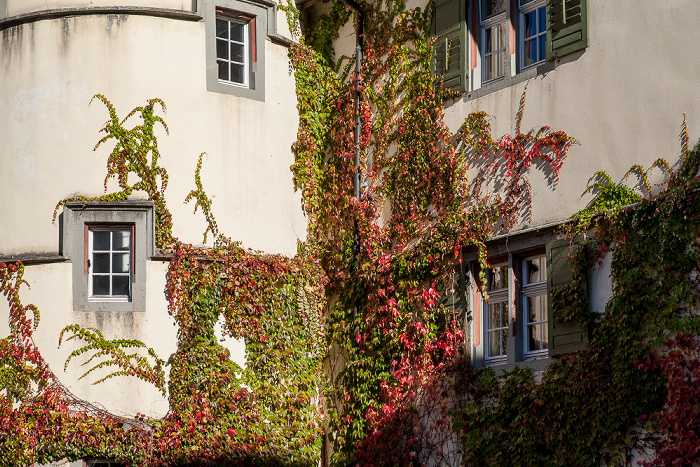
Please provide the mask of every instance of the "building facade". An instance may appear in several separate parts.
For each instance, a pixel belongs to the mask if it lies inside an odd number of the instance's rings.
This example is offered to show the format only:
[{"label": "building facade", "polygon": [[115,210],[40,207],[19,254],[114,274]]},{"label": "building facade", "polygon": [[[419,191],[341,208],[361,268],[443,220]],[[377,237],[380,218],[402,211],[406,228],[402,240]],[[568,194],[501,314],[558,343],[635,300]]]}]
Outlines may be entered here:
[{"label": "building facade", "polygon": [[[286,52],[292,40],[285,16],[273,2],[228,0],[50,1],[0,1],[1,52],[0,92],[0,171],[8,176],[0,188],[0,261],[26,263],[25,278],[32,288],[23,290],[23,303],[34,303],[41,311],[41,322],[33,338],[52,368],[61,369],[74,346],[72,341],[56,347],[61,328],[73,323],[101,330],[107,338],[139,339],[167,358],[176,348],[176,329],[168,313],[164,291],[168,262],[154,243],[154,206],[141,191],[122,201],[68,202],[52,223],[52,214],[59,201],[77,196],[94,197],[120,190],[114,179],[103,187],[110,141],[93,151],[109,112],[94,95],[102,94],[114,105],[121,119],[148,99],[158,98],[167,104],[167,111],[160,114],[168,125],[169,135],[160,126],[155,129],[161,155],[160,164],[170,174],[166,198],[173,216],[173,235],[183,242],[201,244],[206,220],[183,200],[194,185],[194,173],[200,153],[205,152],[201,174],[208,196],[214,196],[213,210],[219,213],[220,230],[254,250],[294,255],[298,241],[305,238],[306,223],[288,171],[293,159],[290,147],[296,136],[297,118],[294,84]],[[91,378],[79,379],[81,367],[71,364],[61,381],[75,395],[119,415],[142,413],[158,418],[168,411],[168,403],[156,389],[133,378],[120,377],[93,387]],[[234,361],[245,365],[244,343],[228,340]],[[123,124],[129,128],[138,124],[138,114]],[[6,320],[0,326],[6,336]]]},{"label": "building facade", "polygon": [[[458,97],[445,101],[445,122],[454,133],[472,111],[486,111],[494,138],[515,133],[516,117],[523,102],[522,132],[548,125],[576,139],[558,176],[542,164],[527,174],[532,194],[519,224],[508,233],[490,240],[489,260],[494,268],[487,273],[491,299],[486,301],[478,289],[476,261],[463,271],[463,302],[468,318],[466,328],[473,364],[511,370],[516,364],[543,370],[557,352],[552,352],[552,320],[547,317],[548,303],[547,246],[562,238],[556,231],[573,214],[587,206],[594,196],[586,188],[596,180],[596,171],[607,172],[616,183],[624,180],[631,188],[640,181],[635,175],[625,176],[633,165],[644,167],[655,191],[666,175],[660,168],[648,170],[660,156],[676,167],[683,152],[678,134],[685,120],[693,143],[697,137],[700,119],[695,110],[700,102],[700,95],[691,84],[700,67],[684,45],[692,44],[693,27],[688,13],[699,8],[694,2],[611,2],[587,0],[439,0],[431,4],[421,1],[407,1],[407,8],[432,8],[433,70],[439,84],[458,93]],[[592,270],[588,286],[592,309],[602,313],[611,293],[608,261]],[[341,30],[335,48],[336,57],[353,57],[355,24],[351,19]],[[585,346],[586,334],[574,336],[565,332],[562,343],[568,351]],[[312,19],[329,8],[314,2],[304,2]],[[497,195],[500,188],[492,185],[484,191]],[[474,178],[477,167],[469,174]]]}]

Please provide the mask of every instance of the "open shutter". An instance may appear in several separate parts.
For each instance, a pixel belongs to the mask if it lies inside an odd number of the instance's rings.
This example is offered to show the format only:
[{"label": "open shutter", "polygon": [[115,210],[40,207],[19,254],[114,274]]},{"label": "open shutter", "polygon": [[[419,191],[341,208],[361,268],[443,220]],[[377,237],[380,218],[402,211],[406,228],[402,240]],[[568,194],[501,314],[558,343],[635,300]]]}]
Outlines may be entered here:
[{"label": "open shutter", "polygon": [[436,0],[433,13],[432,26],[433,34],[436,39],[434,45],[434,52],[432,66],[434,76],[438,79],[442,79],[442,86],[460,92],[467,91],[467,27],[465,9],[466,0]]},{"label": "open shutter", "polygon": [[587,0],[547,0],[546,9],[546,32],[547,38],[546,57],[549,61],[588,47],[587,9]]},{"label": "open shutter", "polygon": [[[561,318],[568,304],[564,298],[554,301],[552,291],[556,288],[566,284],[571,277],[572,271],[569,262],[570,255],[575,253],[582,238],[578,237],[572,243],[570,239],[563,239],[548,243],[546,247],[547,275],[548,310],[549,346],[549,356],[556,356],[585,349],[588,341],[588,329],[577,322],[562,322]],[[580,284],[584,294],[588,292],[587,280]]]}]

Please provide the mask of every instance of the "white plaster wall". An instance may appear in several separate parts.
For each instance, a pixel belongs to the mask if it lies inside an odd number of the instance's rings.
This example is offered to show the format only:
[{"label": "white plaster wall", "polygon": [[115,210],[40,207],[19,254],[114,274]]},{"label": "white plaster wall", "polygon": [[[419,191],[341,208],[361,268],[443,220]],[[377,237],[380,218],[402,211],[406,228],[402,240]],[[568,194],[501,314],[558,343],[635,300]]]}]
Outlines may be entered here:
[{"label": "white plaster wall", "polygon": [[[533,188],[533,225],[564,219],[586,205],[592,195],[581,196],[595,171],[603,170],[619,182],[631,165],[637,163],[647,168],[660,156],[674,164],[681,154],[678,135],[685,112],[692,142],[696,143],[700,130],[700,93],[694,82],[700,71],[700,61],[695,59],[694,19],[700,12],[700,3],[690,0],[667,2],[628,0],[611,1],[589,1],[589,47],[583,52],[570,55],[557,61],[555,71],[533,78],[529,84],[522,127],[526,130],[544,125],[565,131],[580,142],[569,151],[558,185],[550,186],[541,172],[530,176]],[[455,131],[469,112],[482,109],[494,117],[491,121],[495,136],[513,132],[516,114],[525,82],[477,99],[458,102],[446,109],[446,121]],[[651,177],[658,181],[661,174],[657,169]],[[635,177],[630,177],[630,184],[634,185]]]},{"label": "white plaster wall", "polygon": [[129,6],[138,7],[150,7],[181,10],[188,11],[194,11],[193,0],[6,0],[7,17],[44,10],[64,8]]},{"label": "white plaster wall", "polygon": [[[155,387],[134,377],[116,377],[97,385],[92,384],[112,370],[96,371],[85,378],[78,379],[90,366],[81,366],[93,352],[74,358],[64,372],[64,365],[71,352],[85,343],[77,340],[65,342],[58,348],[58,342],[61,330],[66,326],[74,323],[86,328],[91,327],[99,329],[107,339],[137,339],[154,349],[159,357],[166,361],[177,349],[177,328],[173,319],[168,313],[164,292],[166,284],[167,262],[149,261],[147,265],[147,291],[146,312],[117,312],[113,313],[97,312],[73,312],[72,300],[71,263],[57,263],[25,267],[25,276],[30,288],[23,286],[19,292],[23,305],[34,304],[40,309],[39,325],[33,336],[34,340],[42,355],[58,378],[72,393],[117,415],[132,416],[137,412],[153,417],[165,416],[169,403]],[[228,337],[221,342],[231,353],[231,359],[244,368],[246,363],[244,342]],[[7,302],[3,298],[0,302],[0,316],[7,316],[8,310]],[[4,319],[0,328],[0,336],[5,337],[10,331]],[[169,370],[166,366],[166,379]]]},{"label": "white plaster wall", "polygon": [[221,231],[249,248],[294,255],[298,238],[304,240],[306,222],[301,211],[300,194],[294,192],[289,166],[294,162],[290,147],[295,138],[298,120],[293,78],[289,72],[287,49],[266,40],[266,87],[265,103],[206,91],[204,23],[143,16],[113,15],[91,15],[39,21],[1,31],[0,80],[0,172],[7,175],[0,187],[0,255],[30,252],[58,252],[58,227],[50,222],[56,201],[75,194],[102,195],[110,142],[93,152],[93,146],[101,136],[98,131],[109,116],[101,102],[88,103],[95,92],[107,95],[122,117],[149,98],[158,97],[166,101],[170,137],[158,128],[161,163],[171,175],[166,197],[174,217],[174,234],[185,242],[201,243],[205,224],[202,214],[191,215],[195,206],[182,204],[194,184],[194,171],[199,153],[208,152],[201,175],[208,195],[215,197],[213,208]]}]

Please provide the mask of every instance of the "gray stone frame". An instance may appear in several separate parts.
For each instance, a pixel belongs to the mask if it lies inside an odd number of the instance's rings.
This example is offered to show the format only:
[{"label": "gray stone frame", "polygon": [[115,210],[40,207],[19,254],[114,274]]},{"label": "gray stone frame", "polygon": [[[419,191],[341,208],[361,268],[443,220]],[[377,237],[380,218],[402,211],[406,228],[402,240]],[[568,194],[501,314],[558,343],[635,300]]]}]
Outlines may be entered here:
[{"label": "gray stone frame", "polygon": [[[146,307],[146,263],[148,258],[154,255],[154,205],[152,201],[136,200],[130,201],[67,201],[64,206],[62,218],[63,226],[63,256],[72,262],[73,302],[73,311],[102,312],[144,312]],[[132,240],[133,256],[132,294],[130,301],[108,301],[90,300],[88,296],[88,275],[84,273],[85,253],[85,226],[134,226],[134,236]]]},{"label": "gray stone frame", "polygon": [[[267,36],[275,34],[275,3],[268,0],[249,1],[239,0],[198,0],[198,12],[205,20],[206,73],[207,91],[234,95],[260,101],[265,101],[265,43]],[[255,17],[255,31],[256,61],[251,63],[249,81],[249,87],[244,87],[220,83],[218,79],[218,73],[216,57],[216,8],[222,9]]]}]

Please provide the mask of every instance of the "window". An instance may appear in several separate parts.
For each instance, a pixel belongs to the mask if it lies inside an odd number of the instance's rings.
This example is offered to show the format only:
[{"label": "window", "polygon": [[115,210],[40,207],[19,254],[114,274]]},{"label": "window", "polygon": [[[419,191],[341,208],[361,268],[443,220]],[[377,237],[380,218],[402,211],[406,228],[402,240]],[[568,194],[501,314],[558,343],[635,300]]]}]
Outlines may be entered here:
[{"label": "window", "polygon": [[519,44],[520,68],[523,69],[543,62],[545,58],[546,42],[546,10],[544,5],[544,1],[521,0],[520,21],[520,39]]},{"label": "window", "polygon": [[506,363],[507,351],[507,341],[509,333],[508,294],[508,264],[501,264],[492,267],[488,272],[488,284],[489,298],[485,305],[486,311],[486,346],[487,346],[485,359],[488,364],[497,364]]},{"label": "window", "polygon": [[274,30],[274,4],[261,0],[200,0],[205,23],[207,72],[207,91],[225,93],[260,101],[265,101],[265,40],[268,36],[268,24]]},{"label": "window", "polygon": [[547,279],[546,266],[546,259],[544,255],[527,258],[522,264],[523,270],[522,304],[525,330],[524,339],[525,346],[524,351],[525,360],[547,357],[548,341]]},{"label": "window", "polygon": [[253,57],[250,56],[250,44],[255,40],[249,36],[250,22],[249,18],[241,19],[233,19],[217,16],[216,21],[216,51],[219,82],[245,87],[248,87],[250,62]]},{"label": "window", "polygon": [[74,311],[111,312],[126,312],[145,311],[146,297],[146,273],[147,259],[154,254],[154,210],[152,201],[67,201],[61,214],[62,238],[60,249],[63,255],[72,262],[73,296],[73,307]]},{"label": "window", "polygon": [[581,294],[589,294],[588,283],[580,284],[582,290],[564,298],[552,299],[554,290],[566,284],[571,276],[570,255],[577,249],[582,237],[573,240],[569,238],[557,239],[553,228],[544,232],[535,230],[514,235],[506,235],[492,240],[487,246],[491,264],[485,275],[487,297],[480,292],[479,277],[479,266],[476,253],[470,259],[466,251],[464,258],[472,261],[470,267],[465,271],[463,309],[465,316],[472,316],[473,332],[468,334],[471,346],[468,350],[472,362],[477,366],[494,366],[509,370],[515,366],[525,364],[534,369],[544,369],[550,358],[585,349],[591,329],[565,318],[568,307],[580,302]]},{"label": "window", "polygon": [[432,33],[435,38],[433,53],[432,68],[437,84],[458,92],[474,91],[485,85],[494,90],[534,77],[538,72],[538,65],[586,48],[588,44],[587,21],[587,0],[520,0],[516,1],[498,0],[435,0],[432,17]]},{"label": "window", "polygon": [[89,229],[88,249],[89,253],[88,266],[89,276],[88,283],[90,300],[122,300],[126,301],[131,299],[131,289],[132,239],[131,228],[116,228],[95,226]]},{"label": "window", "polygon": [[483,82],[487,82],[493,80],[503,77],[505,72],[506,50],[506,11],[505,0],[482,0],[481,5],[481,28],[482,32],[481,45],[482,67]]}]

